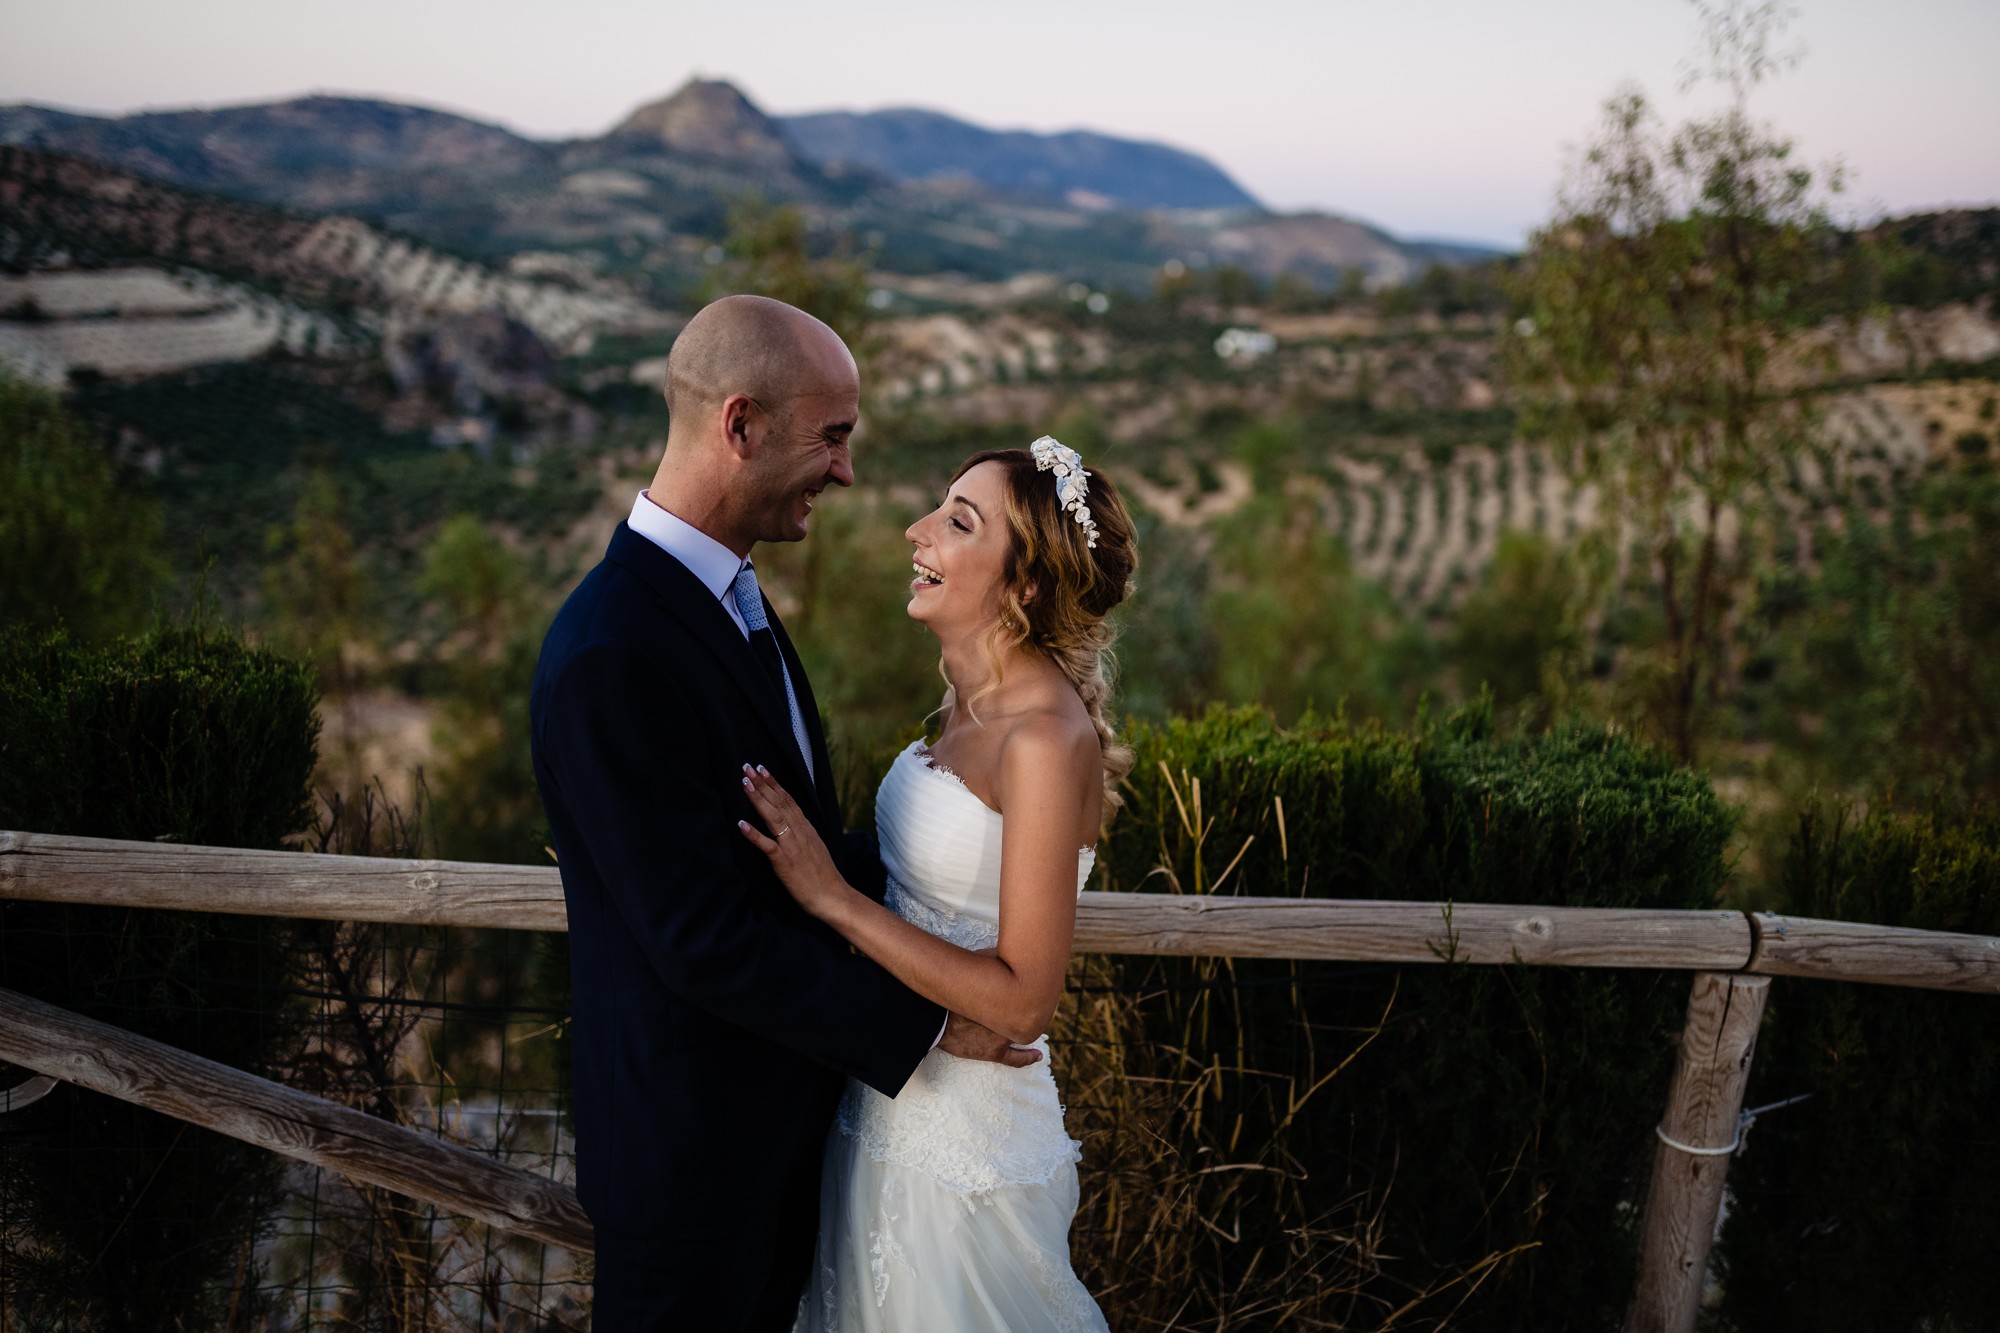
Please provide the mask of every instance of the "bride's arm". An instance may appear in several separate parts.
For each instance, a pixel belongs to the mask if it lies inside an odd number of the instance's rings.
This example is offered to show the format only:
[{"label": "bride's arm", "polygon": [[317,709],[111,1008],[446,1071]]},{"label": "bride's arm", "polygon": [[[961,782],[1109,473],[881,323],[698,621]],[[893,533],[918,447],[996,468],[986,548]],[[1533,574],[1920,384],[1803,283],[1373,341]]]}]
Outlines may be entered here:
[{"label": "bride's arm", "polygon": [[1060,998],[1074,933],[1079,848],[1094,842],[1095,811],[1101,788],[1101,752],[1096,736],[1053,719],[1025,721],[1009,736],[1001,754],[996,794],[1004,811],[998,944],[994,950],[976,953],[936,937],[902,919],[845,884],[797,805],[768,774],[754,773],[745,778],[753,800],[771,831],[788,830],[780,839],[743,825],[745,835],[769,855],[781,879],[803,906],[917,993],[1018,1043],[1029,1043],[1044,1032]]}]

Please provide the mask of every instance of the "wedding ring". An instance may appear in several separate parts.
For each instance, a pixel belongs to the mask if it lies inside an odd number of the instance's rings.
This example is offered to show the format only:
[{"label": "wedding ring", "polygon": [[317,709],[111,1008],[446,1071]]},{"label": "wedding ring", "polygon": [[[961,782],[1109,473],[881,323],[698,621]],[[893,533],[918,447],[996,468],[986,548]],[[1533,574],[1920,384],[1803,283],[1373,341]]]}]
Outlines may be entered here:
[{"label": "wedding ring", "polygon": [[789,831],[789,826],[786,826],[777,831],[775,836],[780,839],[785,836]]}]

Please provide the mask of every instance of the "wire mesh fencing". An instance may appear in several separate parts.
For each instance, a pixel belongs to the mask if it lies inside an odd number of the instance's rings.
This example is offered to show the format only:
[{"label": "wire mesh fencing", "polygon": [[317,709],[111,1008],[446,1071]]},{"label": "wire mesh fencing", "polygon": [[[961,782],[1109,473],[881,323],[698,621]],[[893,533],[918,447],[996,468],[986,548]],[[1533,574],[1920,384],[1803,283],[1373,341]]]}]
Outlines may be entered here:
[{"label": "wire mesh fencing", "polygon": [[[43,1097],[0,1115],[0,1329],[162,1329],[556,1330],[588,1327],[588,1260],[445,1213],[436,1207],[61,1083]],[[563,1182],[574,1179],[565,1042],[567,963],[561,935],[290,921],[69,907],[25,911],[10,903],[0,923],[7,956],[77,954],[110,959],[119,984],[77,985],[68,998],[94,1016]],[[262,959],[268,971],[213,974],[202,956]],[[197,944],[173,956],[162,941]]]},{"label": "wire mesh fencing", "polygon": [[[0,1329],[435,1330],[550,1333],[589,1327],[590,1260],[89,1092],[64,1086],[0,1118]],[[0,947],[10,957],[67,955],[91,965],[110,957],[117,985],[79,986],[75,996],[99,1018],[239,1065],[260,1054],[258,1070],[283,1083],[566,1183],[574,1180],[567,1050],[567,955],[561,934],[318,922],[8,904],[0,919]],[[1186,1268],[1231,1205],[1189,1185],[1215,1176],[1219,1160],[1186,1133],[1217,1090],[1214,1060],[1139,1047],[1149,1005],[1198,1003],[1218,991],[1309,986],[1372,990],[1380,968],[1323,968],[1311,977],[1160,977],[1080,958],[1050,1037],[1073,1135],[1083,1142],[1083,1203],[1072,1238],[1078,1266],[1128,1327],[1164,1323],[1155,1308],[1201,1276]],[[1299,1247],[1320,1279],[1366,1260],[1367,1221],[1357,1213],[1330,1247],[1331,1224]],[[1254,1319],[1289,1282],[1222,1302]],[[214,971],[206,960],[259,960],[259,968]],[[1253,1152],[1243,1171],[1270,1167],[1268,1145]]]},{"label": "wire mesh fencing", "polygon": [[[1384,1263],[1385,1205],[1396,1171],[1368,1161],[1372,1144],[1340,1141],[1339,1078],[1380,1036],[1396,1009],[1403,973],[1381,965],[1079,956],[1049,1035],[1070,1132],[1082,1145],[1073,1260],[1115,1327],[1429,1327],[1515,1257],[1500,1249],[1471,1264],[1404,1271]],[[554,1332],[590,1326],[590,1259],[91,1093],[61,1085],[31,1104],[0,1113],[0,1330],[305,1330]],[[560,934],[0,903],[2,984],[565,1183],[575,1180],[569,1097],[567,940]],[[401,856],[420,852],[419,821],[364,791],[353,801],[326,795],[308,850]]]}]

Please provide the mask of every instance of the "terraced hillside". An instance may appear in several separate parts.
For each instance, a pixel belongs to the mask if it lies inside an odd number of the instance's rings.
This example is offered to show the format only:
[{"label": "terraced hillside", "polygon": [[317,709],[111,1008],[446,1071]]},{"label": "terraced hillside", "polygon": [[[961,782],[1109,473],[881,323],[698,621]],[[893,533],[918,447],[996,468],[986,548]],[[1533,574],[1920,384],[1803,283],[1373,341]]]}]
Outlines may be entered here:
[{"label": "terraced hillside", "polygon": [[[140,372],[245,356],[275,345],[326,352],[354,343],[392,320],[500,309],[558,349],[577,350],[600,332],[643,333],[673,327],[674,319],[612,284],[578,285],[516,276],[397,237],[353,218],[314,218],[165,186],[99,165],[18,148],[0,147],[0,269],[17,273],[0,302],[0,354],[44,379],[80,364],[112,373]],[[87,277],[71,269],[111,270]]]},{"label": "terraced hillside", "polygon": [[[1490,557],[1500,531],[1520,527],[1562,538],[1594,522],[1596,498],[1573,490],[1554,458],[1516,438],[1499,351],[1502,321],[1486,316],[1386,318],[1366,309],[1311,315],[1220,309],[1172,321],[1150,311],[1082,316],[1057,304],[904,319],[884,325],[876,365],[883,402],[901,413],[985,426],[1052,422],[1081,408],[1093,415],[1121,453],[1136,460],[1135,492],[1167,522],[1197,528],[1232,511],[1252,495],[1251,465],[1232,456],[1232,436],[1244,423],[1294,419],[1298,442],[1285,457],[1285,485],[1317,494],[1327,529],[1345,539],[1362,571],[1426,607],[1462,588]],[[1809,560],[1820,514],[1850,490],[1887,499],[1967,436],[1991,435],[2000,324],[1984,307],[1951,304],[1828,323],[1786,350],[1791,386],[1816,389],[1820,444],[1774,497],[1789,517],[1790,547]],[[1253,357],[1218,351],[1229,328],[1270,335],[1270,351]]]}]

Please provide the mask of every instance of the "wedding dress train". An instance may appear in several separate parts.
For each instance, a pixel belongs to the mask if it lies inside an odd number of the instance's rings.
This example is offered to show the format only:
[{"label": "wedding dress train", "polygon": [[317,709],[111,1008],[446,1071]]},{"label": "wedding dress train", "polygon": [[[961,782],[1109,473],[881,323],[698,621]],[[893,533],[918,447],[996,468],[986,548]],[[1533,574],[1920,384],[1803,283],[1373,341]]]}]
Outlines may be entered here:
[{"label": "wedding dress train", "polygon": [[[1068,1231],[1077,1203],[1079,1145],[1068,1137],[1044,1038],[1042,1061],[1021,1070],[931,1051],[894,1100],[850,1080],[829,1137],[822,1184],[821,1219],[813,1274],[802,1301],[794,1333],[1003,1333],[1100,1333],[1106,1322],[1069,1264]],[[1002,818],[915,743],[896,758],[877,795],[877,824],[891,910],[933,934],[974,950],[997,941]],[[1095,856],[1088,849],[1079,857],[1079,891]]]}]

